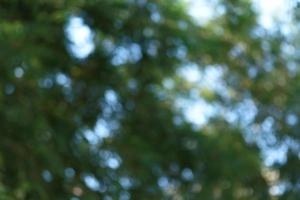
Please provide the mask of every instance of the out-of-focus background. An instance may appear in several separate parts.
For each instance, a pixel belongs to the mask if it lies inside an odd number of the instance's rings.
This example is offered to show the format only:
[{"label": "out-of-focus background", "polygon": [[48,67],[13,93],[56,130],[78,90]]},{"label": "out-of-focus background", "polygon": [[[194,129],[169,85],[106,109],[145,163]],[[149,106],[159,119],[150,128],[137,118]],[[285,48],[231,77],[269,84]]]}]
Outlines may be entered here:
[{"label": "out-of-focus background", "polygon": [[300,102],[299,2],[295,0],[143,0],[27,0],[1,0],[0,5],[0,198],[6,200],[64,199],[77,200],[82,199],[125,200],[180,199],[227,200],[298,200],[300,195],[300,162],[299,127]]}]

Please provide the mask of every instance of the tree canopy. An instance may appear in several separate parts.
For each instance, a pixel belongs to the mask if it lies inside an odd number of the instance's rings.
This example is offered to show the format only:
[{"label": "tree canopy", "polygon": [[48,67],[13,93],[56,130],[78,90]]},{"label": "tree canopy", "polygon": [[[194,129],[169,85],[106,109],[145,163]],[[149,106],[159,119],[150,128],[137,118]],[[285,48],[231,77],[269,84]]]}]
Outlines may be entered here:
[{"label": "tree canopy", "polygon": [[[292,17],[288,33],[284,32],[280,24],[271,31],[263,27],[258,22],[259,15],[250,0],[216,0],[216,13],[212,19],[201,25],[189,14],[187,2],[182,0],[26,0],[1,0],[0,5],[0,125],[1,129],[0,150],[0,199],[58,199],[96,199],[145,200],[156,199],[255,200],[282,199],[297,200],[300,194],[299,126],[298,117],[300,113],[298,102],[300,98],[299,45],[297,30],[299,26],[298,8],[295,1],[291,8]],[[210,117],[205,117],[203,112],[196,112],[196,118],[207,118],[204,124],[196,125],[187,119],[186,108],[191,102],[200,102],[213,110]],[[265,162],[268,149],[276,149],[275,154],[286,153],[281,161]],[[183,74],[200,73],[204,81],[194,81]],[[209,84],[208,70],[214,70],[220,77]],[[79,47],[74,37],[87,40]],[[79,27],[84,29],[82,34],[89,34],[88,38],[78,32]]]}]

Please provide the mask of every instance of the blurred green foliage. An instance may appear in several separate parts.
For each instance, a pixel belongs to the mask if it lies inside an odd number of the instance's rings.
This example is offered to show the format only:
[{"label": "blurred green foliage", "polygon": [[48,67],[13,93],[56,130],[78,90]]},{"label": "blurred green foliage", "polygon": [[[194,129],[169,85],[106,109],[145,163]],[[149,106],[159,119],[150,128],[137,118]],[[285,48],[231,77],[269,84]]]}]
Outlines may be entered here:
[{"label": "blurred green foliage", "polygon": [[[258,14],[252,9],[251,0],[219,0],[218,4],[224,11],[204,25],[200,25],[188,14],[186,2],[178,0],[28,0],[1,0],[0,5],[0,123],[1,130],[0,149],[0,199],[73,199],[123,199],[169,199],[242,200],[295,199],[299,198],[299,125],[297,120],[299,115],[299,75],[297,67],[299,62],[297,34],[286,37],[280,30],[269,32],[257,23]],[[196,127],[185,119],[183,111],[175,106],[179,98],[189,99],[194,89],[209,104],[233,111],[239,103],[250,99],[256,106],[255,118],[245,125],[228,122],[221,110],[202,127]],[[211,66],[222,67],[222,83],[226,89],[222,92],[191,82],[181,77],[180,70],[193,63],[202,71]],[[263,135],[269,131],[277,138],[273,145],[284,144],[288,149],[287,162],[275,163],[271,166],[264,166],[256,135]],[[92,34],[94,49],[87,57],[81,58],[71,49],[74,44],[67,30],[72,19],[82,20],[84,26],[88,26]],[[280,196],[270,194],[269,189],[279,184],[284,185]],[[266,119],[272,119],[271,128],[264,132],[261,128]],[[295,53],[289,54],[284,50],[283,46],[295,49]],[[253,142],[246,141],[247,134],[254,138]],[[241,121],[249,114],[242,113]],[[253,127],[260,127],[257,134]]]}]

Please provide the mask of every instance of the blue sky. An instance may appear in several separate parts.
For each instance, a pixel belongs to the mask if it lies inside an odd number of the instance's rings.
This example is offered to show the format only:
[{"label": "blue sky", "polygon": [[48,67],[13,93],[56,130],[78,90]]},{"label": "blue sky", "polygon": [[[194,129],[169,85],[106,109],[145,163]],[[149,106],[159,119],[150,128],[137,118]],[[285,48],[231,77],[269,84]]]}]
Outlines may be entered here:
[{"label": "blue sky", "polygon": [[[289,10],[292,4],[292,0],[253,0],[254,4],[254,8],[260,13],[259,22],[262,26],[268,29],[272,29],[274,26],[278,25],[278,22],[283,22],[283,24],[288,24],[290,19]],[[91,30],[83,23],[82,19],[77,17],[73,17],[67,27],[67,33],[70,39],[74,44],[70,48],[71,52],[72,52],[79,58],[83,58],[93,51],[94,47],[92,42],[93,38],[93,34]],[[189,5],[189,12],[195,19],[198,23],[202,24],[213,18],[216,13],[222,12],[221,8],[217,6],[217,0],[185,0]]]},{"label": "blue sky", "polygon": [[[280,26],[287,34],[289,31],[289,26],[290,20],[289,11],[292,2],[289,0],[253,0],[255,9],[259,12],[259,23],[266,29],[271,30],[281,22]],[[94,49],[93,39],[94,35],[87,25],[85,25],[82,19],[78,17],[72,17],[69,22],[66,28],[66,32],[69,38],[74,43],[69,47],[70,50],[77,58],[82,59],[89,55]],[[177,106],[184,110],[186,119],[191,122],[197,127],[203,126],[211,116],[220,112],[220,107],[206,103],[201,97],[197,96],[198,100],[185,100],[179,99]],[[200,71],[198,67],[193,65],[185,67],[180,73],[190,82],[199,86],[209,87],[215,90],[222,89],[220,90],[226,91],[222,87],[222,82],[221,77],[222,72],[220,66],[210,66],[204,71]],[[215,13],[222,12],[221,8],[216,7],[217,0],[186,0],[189,4],[189,12],[199,24],[204,24],[209,20],[213,18]],[[250,100],[240,103],[235,111],[221,110],[227,118],[233,122],[241,118],[246,111],[251,116],[245,123],[249,123],[256,113],[256,108]],[[264,151],[262,155],[267,165],[269,165],[276,160],[284,161],[285,157],[286,148],[282,147],[280,151],[269,149]],[[96,126],[94,132],[98,138],[108,137],[107,129],[99,122]],[[87,136],[93,141],[92,132],[87,132]],[[261,148],[265,148],[266,144],[259,144]]]},{"label": "blue sky", "polygon": [[[231,122],[235,122],[242,119],[245,127],[249,130],[251,137],[255,137],[255,131],[262,133],[264,129],[272,137],[272,119],[266,120],[261,127],[248,126],[251,121],[257,112],[255,104],[249,98],[239,104],[236,109],[228,111],[218,106],[209,104],[202,99],[199,95],[192,99],[178,99],[176,105],[179,109],[183,109],[186,119],[192,123],[197,127],[203,126],[211,116],[220,112]],[[259,23],[265,28],[271,31],[275,27],[280,27],[285,33],[289,32],[290,19],[289,10],[292,4],[292,0],[253,0],[253,6],[259,13]],[[69,23],[66,27],[66,33],[72,44],[69,49],[74,56],[80,59],[84,58],[90,54],[94,49],[93,39],[94,35],[90,28],[84,24],[82,19],[74,16],[70,19]],[[219,90],[227,92],[222,83],[222,68],[219,66],[210,66],[201,72],[195,63],[183,68],[179,73],[188,81],[195,85],[197,88],[202,87],[207,87],[214,90]],[[217,0],[185,0],[189,5],[189,12],[199,24],[204,24],[215,16],[213,14],[222,12],[222,8],[216,6]],[[275,161],[279,161],[284,162],[287,149],[286,145],[279,146],[277,149],[269,149],[264,141],[259,139],[262,134],[257,138],[259,146],[263,149],[262,156],[267,166],[272,164]],[[87,130],[85,134],[88,140],[91,141],[91,145],[96,144],[96,140],[101,142],[102,139],[110,136],[110,131],[105,121],[100,118],[93,130]],[[105,164],[112,168],[118,166],[118,161],[115,157]],[[284,189],[280,185],[276,185],[269,191],[274,194],[279,193]],[[112,102],[115,98],[113,93],[108,93],[108,102]],[[97,184],[89,179],[87,182],[95,186]],[[246,120],[243,113],[247,113],[248,118]],[[19,74],[22,72],[15,71]]]},{"label": "blue sky", "polygon": [[[289,20],[289,14],[288,10],[292,4],[292,0],[251,0],[254,2],[253,6],[260,14],[259,23],[266,28],[271,28],[277,23],[275,19],[285,22]],[[218,1],[216,0],[184,0],[190,4],[189,10],[190,14],[200,23],[204,23],[213,17],[216,10],[220,12],[222,10],[216,6]]]}]

